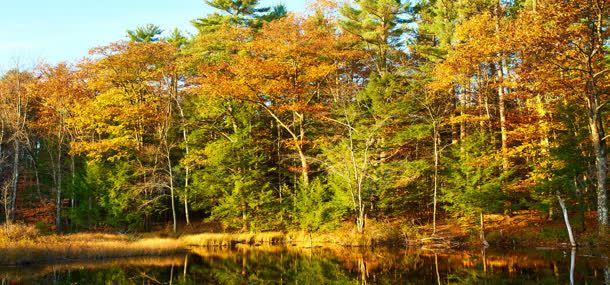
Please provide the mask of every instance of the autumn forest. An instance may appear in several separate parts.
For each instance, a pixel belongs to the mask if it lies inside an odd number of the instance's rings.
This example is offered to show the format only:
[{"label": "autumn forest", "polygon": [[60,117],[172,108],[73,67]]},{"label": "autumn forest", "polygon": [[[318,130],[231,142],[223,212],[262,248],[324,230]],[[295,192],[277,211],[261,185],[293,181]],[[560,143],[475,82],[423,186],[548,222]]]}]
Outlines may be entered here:
[{"label": "autumn forest", "polygon": [[557,222],[573,245],[580,234],[608,236],[608,102],[610,98],[610,3],[605,0],[425,0],[408,2],[397,0],[314,1],[306,14],[291,13],[283,6],[264,7],[255,0],[212,0],[203,1],[217,12],[192,21],[196,34],[167,30],[152,23],[133,28],[115,42],[92,48],[88,57],[75,63],[41,64],[33,70],[14,68],[0,75],[0,198],[3,223],[24,223],[59,233],[98,231],[144,232],[162,229],[174,233],[199,225],[204,230],[241,233],[298,230],[310,233],[331,232],[344,227],[363,235],[387,223],[405,231],[418,226],[432,236],[455,222],[486,244],[484,226],[491,217],[526,214]]}]

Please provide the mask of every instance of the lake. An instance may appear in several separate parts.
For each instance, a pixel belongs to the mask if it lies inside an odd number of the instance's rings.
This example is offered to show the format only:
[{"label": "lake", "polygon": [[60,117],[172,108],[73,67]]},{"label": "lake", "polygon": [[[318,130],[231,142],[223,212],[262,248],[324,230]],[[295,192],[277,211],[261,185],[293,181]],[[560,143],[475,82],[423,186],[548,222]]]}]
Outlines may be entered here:
[{"label": "lake", "polygon": [[610,284],[609,262],[607,257],[585,251],[539,250],[433,251],[425,250],[340,248],[332,249],[300,249],[264,246],[255,248],[219,249],[194,249],[189,255],[148,258],[138,258],[72,262],[14,267],[0,267],[0,276],[3,284],[203,284],[418,284]]}]

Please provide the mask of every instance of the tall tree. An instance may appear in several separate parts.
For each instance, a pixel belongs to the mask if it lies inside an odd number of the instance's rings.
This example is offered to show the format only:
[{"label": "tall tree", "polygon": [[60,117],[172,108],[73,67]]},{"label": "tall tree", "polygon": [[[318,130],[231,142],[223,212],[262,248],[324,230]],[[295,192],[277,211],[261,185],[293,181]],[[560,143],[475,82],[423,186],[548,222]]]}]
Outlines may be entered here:
[{"label": "tall tree", "polygon": [[405,33],[410,19],[405,18],[409,9],[409,5],[400,0],[356,0],[353,6],[345,4],[341,9],[342,18],[340,22],[342,28],[348,32],[358,36],[361,40],[363,45],[363,49],[369,51],[370,60],[374,64],[375,72],[381,75],[394,69],[396,57],[394,56],[395,50],[404,39]]},{"label": "tall tree", "polygon": [[[174,101],[171,82],[167,77],[173,73],[175,46],[164,42],[130,42],[113,44],[93,50],[100,56],[97,60],[85,63],[81,67],[88,76],[87,81],[89,89],[96,94],[94,100],[87,101],[75,111],[76,115],[72,122],[81,132],[72,146],[74,153],[85,154],[89,159],[101,161],[127,161],[140,178],[132,188],[137,195],[130,195],[140,208],[154,210],[155,202],[165,195],[159,195],[169,191],[171,209],[174,228],[176,230],[176,217],[174,175],[171,153],[175,144],[171,139],[169,129],[174,127],[173,120]],[[148,218],[149,213],[143,211]]]},{"label": "tall tree", "polygon": [[254,39],[241,46],[239,53],[230,56],[229,61],[207,66],[201,84],[204,92],[217,96],[224,96],[255,103],[273,118],[276,122],[289,136],[287,143],[297,154],[301,166],[297,168],[301,175],[301,180],[304,185],[309,184],[310,163],[306,153],[307,146],[310,142],[312,127],[324,112],[324,94],[320,92],[322,86],[327,83],[336,68],[336,63],[333,58],[339,51],[335,49],[336,35],[333,30],[324,29],[311,19],[302,19],[290,16],[265,25],[263,29],[253,34]]},{"label": "tall tree", "polygon": [[528,33],[519,33],[519,39],[523,45],[517,48],[523,55],[523,61],[527,68],[522,69],[523,75],[536,83],[534,91],[543,94],[558,96],[571,103],[582,107],[586,115],[591,147],[595,158],[595,169],[597,200],[597,216],[600,232],[603,233],[608,224],[607,167],[607,138],[604,125],[607,100],[606,95],[610,87],[608,78],[609,74],[607,41],[609,36],[608,21],[610,7],[606,1],[547,1],[537,4],[536,11],[525,11],[518,21],[518,28],[527,29]]},{"label": "tall tree", "polygon": [[30,95],[27,91],[27,87],[34,79],[31,73],[16,69],[12,69],[0,78],[0,118],[2,122],[3,139],[6,134],[10,134],[8,142],[12,143],[11,179],[10,191],[5,198],[5,215],[7,223],[14,222],[16,218],[16,204],[20,175],[24,165],[24,161],[25,146],[28,144],[30,135],[27,125],[31,118],[33,101]]},{"label": "tall tree", "polygon": [[133,30],[128,30],[127,35],[130,40],[136,42],[156,42],[160,40],[160,35],[164,32],[159,26],[152,24],[148,24],[144,26],[140,26]]},{"label": "tall tree", "polygon": [[259,7],[259,0],[205,0],[206,4],[221,11],[220,13],[216,12],[206,17],[193,20],[192,24],[198,29],[200,33],[208,33],[216,31],[224,25],[232,26],[251,27],[256,27],[260,28],[264,22],[269,22],[287,15],[287,11],[283,5],[279,5],[274,7]]},{"label": "tall tree", "polygon": [[65,64],[60,64],[54,67],[44,66],[40,68],[41,77],[36,80],[31,86],[30,89],[39,103],[36,120],[31,123],[31,127],[35,129],[40,136],[47,139],[45,145],[48,149],[51,162],[51,169],[55,192],[55,218],[56,230],[59,234],[62,230],[62,216],[61,211],[63,202],[65,158],[70,151],[69,145],[73,131],[68,128],[67,122],[72,115],[72,108],[76,104],[91,97],[88,94],[84,80],[80,78],[78,73]]}]

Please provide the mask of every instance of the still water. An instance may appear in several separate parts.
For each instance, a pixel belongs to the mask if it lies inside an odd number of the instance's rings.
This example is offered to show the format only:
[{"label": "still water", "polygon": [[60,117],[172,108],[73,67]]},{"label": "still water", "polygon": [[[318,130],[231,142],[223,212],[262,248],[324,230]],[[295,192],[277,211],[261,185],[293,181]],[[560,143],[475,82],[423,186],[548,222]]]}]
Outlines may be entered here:
[{"label": "still water", "polygon": [[577,252],[554,250],[504,251],[419,251],[396,249],[377,249],[373,250],[353,249],[319,249],[309,250],[273,247],[259,247],[228,250],[194,249],[191,254],[158,258],[142,258],[60,263],[44,265],[17,267],[0,267],[1,284],[214,284],[427,284],[610,284],[609,260],[604,255],[587,252]]}]

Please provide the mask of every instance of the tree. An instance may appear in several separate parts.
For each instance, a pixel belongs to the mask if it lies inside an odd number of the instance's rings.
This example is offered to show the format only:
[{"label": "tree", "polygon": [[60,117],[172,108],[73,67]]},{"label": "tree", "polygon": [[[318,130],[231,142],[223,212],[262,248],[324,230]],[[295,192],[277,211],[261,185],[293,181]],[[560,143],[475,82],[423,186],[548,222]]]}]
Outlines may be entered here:
[{"label": "tree", "polygon": [[[78,73],[65,64],[60,64],[54,67],[44,66],[40,68],[41,76],[29,87],[30,91],[39,103],[36,119],[30,125],[42,137],[47,139],[44,145],[48,148],[51,165],[51,169],[55,192],[55,217],[56,229],[58,233],[62,232],[61,208],[63,203],[64,173],[65,164],[64,159],[70,151],[69,147],[74,131],[69,129],[67,122],[72,115],[72,107],[91,97],[83,80]],[[72,166],[72,180],[75,170]],[[71,157],[73,164],[75,157]],[[56,150],[51,150],[52,146]]]},{"label": "tree", "polygon": [[148,24],[144,26],[140,26],[133,30],[128,30],[127,35],[130,40],[134,42],[156,42],[160,40],[160,35],[164,32],[159,26],[152,24]]},{"label": "tree", "polygon": [[226,61],[206,66],[202,71],[205,75],[200,81],[202,92],[215,96],[232,98],[257,104],[264,111],[269,114],[282,129],[290,135],[287,143],[297,154],[301,166],[297,168],[301,175],[301,181],[306,186],[309,182],[310,164],[306,154],[306,148],[309,143],[311,135],[308,131],[320,117],[324,110],[323,103],[325,99],[320,91],[334,73],[337,62],[334,57],[338,55],[334,45],[337,41],[335,30],[320,27],[311,19],[301,19],[290,16],[265,25],[260,31],[253,33],[253,40],[239,45],[240,49]]},{"label": "tree", "polygon": [[609,70],[607,61],[608,55],[607,41],[608,37],[608,14],[610,9],[605,1],[573,1],[569,3],[558,1],[548,1],[543,4],[538,2],[536,10],[524,12],[518,23],[518,27],[527,27],[528,32],[518,34],[523,45],[517,49],[523,54],[523,62],[527,67],[522,74],[536,83],[535,92],[551,94],[583,107],[586,115],[591,146],[595,159],[595,174],[597,182],[597,216],[600,233],[604,232],[608,224],[607,187],[607,148],[604,122],[606,99],[603,94],[607,93],[609,87],[608,82]]},{"label": "tree", "polygon": [[399,45],[407,29],[406,25],[410,20],[404,18],[409,9],[408,4],[400,0],[356,0],[354,6],[346,4],[340,10],[343,17],[340,22],[342,28],[348,32],[358,36],[363,44],[362,48],[369,52],[370,60],[374,65],[376,73],[381,75],[394,69],[395,50]]},{"label": "tree", "polygon": [[324,154],[330,176],[331,182],[336,187],[348,193],[351,200],[356,219],[356,228],[359,233],[363,233],[367,216],[366,210],[370,208],[371,197],[374,193],[374,183],[371,179],[374,177],[375,167],[373,146],[379,135],[383,122],[376,126],[364,125],[356,126],[353,117],[347,116],[342,123],[346,126],[347,136],[337,142],[333,142],[333,146],[327,148]]},{"label": "tree", "polygon": [[[344,217],[348,209],[348,205],[355,201],[348,197],[351,193],[347,194],[343,186],[343,181],[336,183],[330,182],[325,184],[317,178],[312,181],[310,187],[298,189],[295,205],[295,218],[298,222],[300,228],[310,235],[310,243],[312,240],[311,234],[321,230],[330,230],[337,226],[338,222]],[[354,209],[357,207],[354,203]]]},{"label": "tree", "polygon": [[187,158],[195,171],[193,185],[194,191],[202,196],[198,200],[203,200],[200,208],[209,209],[211,214],[210,219],[221,222],[226,228],[232,228],[244,231],[264,230],[277,226],[277,222],[273,220],[272,209],[272,204],[275,200],[269,180],[271,170],[267,156],[263,151],[268,144],[264,135],[265,131],[260,125],[261,121],[249,122],[250,116],[245,112],[236,112],[237,124],[240,126],[235,133],[226,134],[206,142],[193,138],[194,141],[203,143],[206,147],[194,152]]},{"label": "tree", "polygon": [[175,46],[165,42],[130,42],[114,44],[92,50],[100,56],[96,61],[86,62],[80,67],[87,76],[88,88],[96,94],[95,98],[75,108],[75,118],[70,122],[80,131],[76,141],[71,144],[74,154],[85,154],[90,160],[129,161],[135,176],[142,177],[133,188],[137,194],[131,198],[142,198],[137,207],[154,209],[154,203],[165,195],[158,195],[169,191],[170,201],[174,230],[176,229],[176,217],[174,177],[172,150],[175,144],[171,130],[174,126],[175,82],[171,80],[175,68],[174,63]]},{"label": "tree", "polygon": [[205,0],[206,4],[223,12],[221,13],[214,13],[204,18],[200,18],[190,22],[198,29],[200,33],[211,33],[216,31],[224,25],[239,27],[262,27],[263,23],[272,21],[283,17],[287,15],[286,9],[282,4],[274,7],[259,7],[259,0]]},{"label": "tree", "polygon": [[503,196],[500,191],[500,186],[504,177],[497,159],[494,155],[493,151],[486,142],[484,135],[475,135],[470,136],[459,148],[454,148],[451,156],[447,157],[448,163],[447,174],[448,186],[443,189],[443,195],[442,200],[446,203],[446,207],[450,212],[472,218],[478,215],[480,220],[480,237],[483,244],[488,245],[485,239],[484,226],[484,215],[488,212],[497,212],[501,210],[503,205]]},{"label": "tree", "polygon": [[[7,223],[15,222],[16,216],[16,204],[18,185],[21,169],[23,168],[24,146],[28,145],[30,135],[28,130],[27,125],[31,118],[33,101],[30,95],[27,91],[27,86],[34,79],[31,73],[16,69],[12,69],[0,78],[0,116],[2,128],[2,144],[11,143],[13,148],[10,154],[5,150],[0,151],[0,157],[12,156],[12,162],[11,178],[6,180],[11,180],[10,192],[5,195],[5,219]],[[8,140],[5,140],[5,136],[8,136]]]}]

